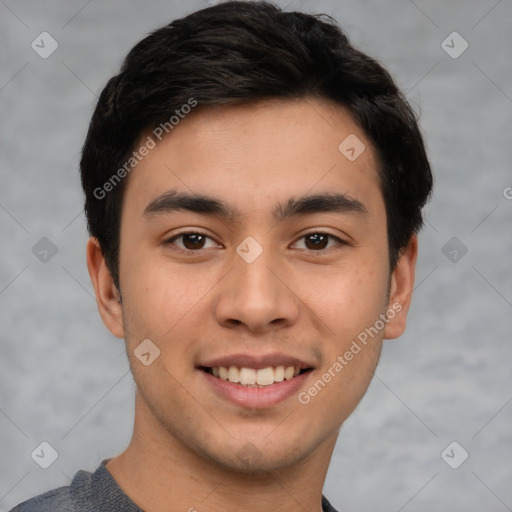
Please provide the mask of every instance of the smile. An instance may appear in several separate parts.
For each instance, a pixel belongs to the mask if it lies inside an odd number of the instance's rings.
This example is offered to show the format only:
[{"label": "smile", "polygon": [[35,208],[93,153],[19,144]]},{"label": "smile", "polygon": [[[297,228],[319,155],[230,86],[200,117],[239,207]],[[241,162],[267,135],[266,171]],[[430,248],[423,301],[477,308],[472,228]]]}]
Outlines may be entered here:
[{"label": "smile", "polygon": [[202,367],[201,369],[207,373],[222,380],[248,387],[263,387],[272,385],[283,381],[292,379],[305,372],[310,371],[310,368],[301,368],[298,366],[288,366],[280,365],[275,367],[271,366],[259,369],[246,367],[228,366]]}]

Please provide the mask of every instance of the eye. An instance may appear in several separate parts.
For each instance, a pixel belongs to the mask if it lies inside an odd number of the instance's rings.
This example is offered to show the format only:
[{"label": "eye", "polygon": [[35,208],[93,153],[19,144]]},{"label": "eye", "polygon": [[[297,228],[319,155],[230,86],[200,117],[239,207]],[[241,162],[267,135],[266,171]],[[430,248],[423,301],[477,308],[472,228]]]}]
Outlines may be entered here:
[{"label": "eye", "polygon": [[329,233],[321,231],[316,231],[307,234],[301,237],[295,244],[296,246],[301,240],[304,247],[299,247],[300,249],[304,249],[313,251],[317,252],[337,246],[347,245],[347,243],[335,236]]},{"label": "eye", "polygon": [[[200,232],[184,232],[175,235],[165,241],[165,245],[182,252],[191,253],[199,253],[201,250],[219,246],[212,238],[205,234]],[[326,232],[317,230],[302,236],[294,245],[300,249],[316,252],[321,252],[337,246],[347,245],[347,243],[338,237]]]},{"label": "eye", "polygon": [[[215,243],[212,238],[203,233],[197,232],[185,232],[176,235],[165,241],[165,245],[175,246],[179,250],[187,252],[197,252],[203,249],[206,249],[210,247],[218,247],[218,244]],[[209,240],[210,245],[207,244]]]}]

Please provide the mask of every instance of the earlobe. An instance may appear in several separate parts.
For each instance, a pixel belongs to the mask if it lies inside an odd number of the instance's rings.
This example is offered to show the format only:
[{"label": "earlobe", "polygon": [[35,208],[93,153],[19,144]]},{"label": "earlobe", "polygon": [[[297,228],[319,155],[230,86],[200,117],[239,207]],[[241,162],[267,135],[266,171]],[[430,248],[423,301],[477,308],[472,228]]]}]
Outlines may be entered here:
[{"label": "earlobe", "polygon": [[412,293],[414,288],[416,259],[417,259],[418,244],[417,235],[414,234],[408,244],[401,253],[391,277],[390,292],[388,307],[388,321],[384,333],[384,338],[389,339],[395,339],[402,335],[406,327],[406,320],[412,298]]},{"label": "earlobe", "polygon": [[94,289],[99,313],[105,325],[113,335],[119,338],[124,338],[124,330],[122,313],[121,298],[119,292],[113,282],[112,276],[109,270],[97,239],[91,236],[88,241],[86,250],[87,256],[87,266]]}]

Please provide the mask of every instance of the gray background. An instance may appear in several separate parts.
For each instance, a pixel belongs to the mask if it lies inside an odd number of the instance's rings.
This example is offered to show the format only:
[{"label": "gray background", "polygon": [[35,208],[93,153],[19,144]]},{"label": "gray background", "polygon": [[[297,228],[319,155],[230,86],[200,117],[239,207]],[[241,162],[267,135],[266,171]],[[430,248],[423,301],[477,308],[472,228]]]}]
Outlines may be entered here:
[{"label": "gray background", "polygon": [[[325,485],[325,493],[341,511],[512,511],[512,389],[511,304],[512,204],[511,144],[512,84],[511,62],[512,8],[511,0],[413,1],[279,1],[280,6],[312,12],[324,12],[335,16],[357,47],[379,59],[392,73],[420,115],[436,180],[436,195],[427,209],[427,223],[421,234],[416,290],[406,334],[399,340],[386,342],[378,372],[360,406],[343,427]],[[213,1],[60,1],[0,0],[0,166],[0,220],[1,232],[0,305],[1,346],[0,375],[0,508],[4,510],[33,495],[67,483],[78,469],[94,470],[101,459],[115,455],[125,447],[131,435],[134,389],[122,343],[107,332],[98,316],[85,262],[86,234],[78,169],[79,154],[97,95],[129,49],[151,30]],[[44,440],[59,452],[58,460],[45,471],[32,460],[31,453]],[[31,47],[31,42],[45,30],[59,42],[57,51],[44,60]],[[443,51],[441,42],[456,30],[470,45],[456,60]],[[48,237],[58,250],[45,264],[31,250],[42,237]],[[453,465],[466,449],[470,456],[457,470],[449,467],[440,454],[454,440],[461,446],[448,454]],[[460,240],[459,247],[447,244],[454,236]]]}]

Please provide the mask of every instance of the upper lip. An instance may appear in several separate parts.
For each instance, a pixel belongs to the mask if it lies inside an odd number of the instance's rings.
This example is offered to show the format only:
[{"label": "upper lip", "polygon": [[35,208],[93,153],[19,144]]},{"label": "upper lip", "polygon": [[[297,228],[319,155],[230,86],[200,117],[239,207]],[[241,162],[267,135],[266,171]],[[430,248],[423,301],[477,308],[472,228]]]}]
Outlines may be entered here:
[{"label": "upper lip", "polygon": [[283,366],[287,367],[291,366],[302,369],[313,368],[314,365],[295,357],[279,353],[252,355],[244,353],[242,354],[235,354],[207,360],[199,364],[198,367],[227,367],[234,366],[239,368],[246,367],[244,368],[261,369],[271,367]]}]

